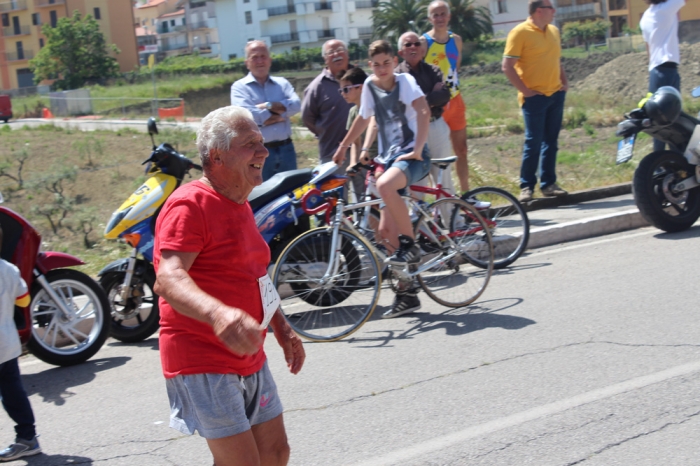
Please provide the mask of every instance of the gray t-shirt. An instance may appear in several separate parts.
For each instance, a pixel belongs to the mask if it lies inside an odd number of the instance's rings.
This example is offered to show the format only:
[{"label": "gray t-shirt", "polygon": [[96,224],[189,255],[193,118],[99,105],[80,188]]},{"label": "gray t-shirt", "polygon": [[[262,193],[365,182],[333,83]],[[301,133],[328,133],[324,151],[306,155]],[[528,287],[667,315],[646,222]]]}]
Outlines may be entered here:
[{"label": "gray t-shirt", "polygon": [[360,115],[366,119],[375,116],[378,128],[379,154],[375,161],[384,165],[399,155],[408,152],[414,147],[417,130],[416,112],[412,105],[413,101],[424,95],[414,78],[407,74],[395,74],[395,87],[390,91],[383,90],[373,84],[373,75],[367,79],[363,88],[361,98]]}]

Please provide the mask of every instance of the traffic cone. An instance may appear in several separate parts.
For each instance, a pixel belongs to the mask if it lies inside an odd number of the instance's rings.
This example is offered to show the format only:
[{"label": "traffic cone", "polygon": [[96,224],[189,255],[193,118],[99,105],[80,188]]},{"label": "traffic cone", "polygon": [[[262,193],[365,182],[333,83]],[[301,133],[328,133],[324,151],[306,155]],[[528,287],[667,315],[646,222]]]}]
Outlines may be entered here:
[{"label": "traffic cone", "polygon": [[42,115],[44,119],[54,118],[54,117],[51,112],[48,108],[43,108],[42,111]]}]

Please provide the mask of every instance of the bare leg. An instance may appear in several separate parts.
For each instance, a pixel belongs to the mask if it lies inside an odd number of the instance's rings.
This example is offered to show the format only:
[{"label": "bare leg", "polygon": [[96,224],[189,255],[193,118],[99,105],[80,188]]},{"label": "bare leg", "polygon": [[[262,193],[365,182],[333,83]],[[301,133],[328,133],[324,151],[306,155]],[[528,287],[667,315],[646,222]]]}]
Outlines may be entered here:
[{"label": "bare leg", "polygon": [[252,432],[256,442],[260,458],[260,466],[286,466],[290,457],[290,452],[283,420],[283,415],[282,414],[267,422],[252,426]]},{"label": "bare leg", "polygon": [[207,439],[208,445],[214,457],[215,466],[284,466],[289,462],[290,451],[287,441],[282,415],[264,423],[253,426],[251,430],[233,436],[216,439]]},{"label": "bare leg", "polygon": [[[377,180],[377,188],[386,206],[382,213],[382,221],[385,221],[385,213],[388,213],[398,229],[399,234],[414,238],[412,226],[406,205],[404,201],[397,191],[407,186],[407,180],[405,175],[399,168],[391,167]],[[380,221],[380,228],[383,238],[387,238],[387,232],[382,231],[382,226]]]},{"label": "bare leg", "polygon": [[457,174],[460,181],[460,187],[462,193],[469,190],[469,170],[467,156],[468,151],[467,140],[467,135],[466,128],[459,130],[454,130],[450,131],[450,137],[455,155],[457,156],[456,167]]}]

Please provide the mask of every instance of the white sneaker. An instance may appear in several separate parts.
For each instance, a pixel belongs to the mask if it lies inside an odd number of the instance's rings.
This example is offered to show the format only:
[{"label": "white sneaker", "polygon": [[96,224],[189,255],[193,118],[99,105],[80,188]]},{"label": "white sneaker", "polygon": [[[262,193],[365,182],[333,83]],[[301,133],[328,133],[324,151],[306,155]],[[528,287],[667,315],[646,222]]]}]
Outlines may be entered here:
[{"label": "white sneaker", "polygon": [[485,210],[490,208],[491,207],[491,203],[490,202],[482,201],[478,200],[473,197],[468,198],[464,200],[473,206],[478,210]]}]

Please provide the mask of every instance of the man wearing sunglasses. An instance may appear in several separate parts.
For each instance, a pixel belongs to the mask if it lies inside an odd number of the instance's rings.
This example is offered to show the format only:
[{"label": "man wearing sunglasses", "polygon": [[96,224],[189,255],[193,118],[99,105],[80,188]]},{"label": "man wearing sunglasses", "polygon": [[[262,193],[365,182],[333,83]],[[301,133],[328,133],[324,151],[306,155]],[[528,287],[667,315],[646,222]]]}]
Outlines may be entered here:
[{"label": "man wearing sunglasses", "polygon": [[566,191],[558,186],[555,168],[558,146],[558,138],[562,123],[565,97],[569,85],[561,61],[561,44],[559,30],[551,23],[556,12],[550,0],[530,0],[528,6],[530,16],[526,21],[516,26],[508,35],[501,68],[511,83],[518,91],[518,98],[524,119],[525,131],[525,139],[520,176],[520,202],[530,202],[533,197],[533,191],[537,182],[537,171],[540,166],[540,190],[545,197],[568,195]]},{"label": "man wearing sunglasses", "polygon": [[292,85],[285,78],[269,76],[272,61],[267,45],[262,41],[256,40],[248,43],[245,48],[246,57],[245,63],[250,74],[232,84],[231,91],[231,105],[245,108],[250,111],[264,138],[264,146],[269,150],[269,155],[263,167],[263,182],[276,173],[297,169],[297,157],[291,137],[292,135],[290,117],[299,112],[301,103]]}]

